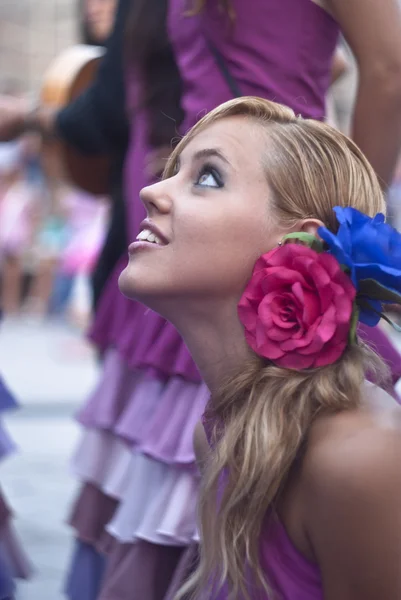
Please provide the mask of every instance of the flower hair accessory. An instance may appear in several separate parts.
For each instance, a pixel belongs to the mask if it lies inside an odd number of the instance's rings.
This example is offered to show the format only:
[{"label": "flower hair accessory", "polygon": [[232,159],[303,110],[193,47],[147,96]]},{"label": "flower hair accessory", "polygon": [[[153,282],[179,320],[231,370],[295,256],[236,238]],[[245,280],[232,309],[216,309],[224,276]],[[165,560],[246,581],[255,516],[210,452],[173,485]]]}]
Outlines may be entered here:
[{"label": "flower hair accessory", "polygon": [[349,274],[357,290],[356,303],[359,310],[359,320],[369,326],[375,326],[382,317],[396,327],[383,313],[383,304],[390,303],[401,304],[401,234],[385,222],[384,214],[378,213],[373,219],[351,207],[334,207],[339,226],[338,233],[334,234],[324,227],[318,229],[319,236],[325,243],[329,253],[334,256]]},{"label": "flower hair accessory", "polygon": [[340,225],[338,233],[334,234],[325,228],[320,228],[318,232],[323,242],[307,233],[293,233],[284,237],[280,246],[263,255],[256,263],[252,277],[245,290],[238,307],[239,317],[244,327],[247,342],[255,352],[279,366],[299,370],[325,366],[333,363],[342,355],[349,342],[354,342],[358,318],[369,325],[375,325],[382,315],[382,302],[401,303],[401,235],[384,222],[384,215],[378,215],[373,219],[353,209],[336,207],[335,212]]}]

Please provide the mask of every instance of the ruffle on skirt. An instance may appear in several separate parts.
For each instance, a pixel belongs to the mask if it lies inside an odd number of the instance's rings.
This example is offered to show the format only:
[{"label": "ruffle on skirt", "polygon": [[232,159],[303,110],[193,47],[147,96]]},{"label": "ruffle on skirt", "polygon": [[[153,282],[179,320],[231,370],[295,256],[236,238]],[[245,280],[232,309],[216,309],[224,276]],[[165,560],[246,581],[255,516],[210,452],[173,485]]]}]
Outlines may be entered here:
[{"label": "ruffle on skirt", "polygon": [[17,447],[6,429],[0,418],[0,461],[4,460],[7,457],[11,454],[16,451]]},{"label": "ruffle on skirt", "polygon": [[15,587],[15,579],[29,579],[33,572],[32,567],[19,541],[12,524],[12,513],[3,495],[0,490],[0,600],[12,600]]},{"label": "ruffle on skirt", "polygon": [[108,432],[94,429],[89,429],[84,432],[71,461],[71,468],[74,474],[79,480],[93,484],[107,496],[116,500],[121,498],[128,485],[132,452],[125,442]]},{"label": "ruffle on skirt", "polygon": [[0,376],[0,413],[2,413],[10,410],[14,410],[18,408],[18,404],[13,395],[8,388]]},{"label": "ruffle on skirt", "polygon": [[19,405],[10,391],[2,379],[0,377],[0,461],[5,458],[16,450],[16,445],[8,433],[3,423],[1,415],[9,411],[17,409]]},{"label": "ruffle on skirt", "polygon": [[114,346],[132,369],[144,370],[151,369],[160,377],[181,376],[187,380],[199,383],[201,379],[198,371],[181,337],[173,326],[158,315],[141,304],[128,299],[122,295],[118,288],[118,277],[127,264],[127,258],[122,258],[116,266],[114,271],[107,283],[101,298],[89,336],[92,341],[103,351]]},{"label": "ruffle on skirt", "polygon": [[[196,512],[199,478],[195,465],[184,466],[171,466],[152,459],[134,451],[131,457],[129,468],[126,474],[126,488],[119,506],[115,489],[110,490],[110,479],[106,478],[96,484],[90,473],[86,473],[86,481],[91,482],[84,486],[73,509],[70,523],[76,530],[80,539],[92,544],[106,552],[107,543],[102,532],[104,526],[109,523],[106,529],[108,533],[120,542],[127,543],[140,539],[156,544],[176,546],[185,545],[192,541],[196,532]],[[106,494],[105,488],[113,493]],[[105,508],[106,503],[110,508]]]},{"label": "ruffle on skirt", "polygon": [[4,382],[0,376],[0,462],[17,450],[17,446],[7,431],[2,419],[2,414],[19,408],[19,405],[14,396]]},{"label": "ruffle on skirt", "polygon": [[132,457],[129,485],[125,494],[119,505],[113,518],[106,529],[120,543],[130,543],[140,539],[147,541],[154,544],[177,546],[181,545],[186,546],[193,540],[196,530],[197,500],[198,496],[199,476],[195,467],[173,467],[154,460],[139,453],[134,453]]},{"label": "ruffle on skirt", "polygon": [[[199,562],[199,544],[195,541],[186,549],[182,556],[172,579],[164,600],[174,600],[177,593],[183,585],[191,576],[195,571]],[[183,600],[190,600],[191,593],[183,598]]]},{"label": "ruffle on skirt", "polygon": [[125,363],[116,350],[110,349],[106,354],[102,363],[101,376],[96,387],[84,405],[79,411],[76,416],[78,421],[84,426],[88,428],[97,428],[112,431],[129,402],[131,391],[139,377],[137,372],[127,368]]},{"label": "ruffle on skirt", "polygon": [[15,582],[13,577],[11,568],[8,561],[7,557],[0,546],[0,600],[13,600],[16,587]]},{"label": "ruffle on skirt", "polygon": [[[116,501],[109,498],[94,485],[86,483],[81,489],[74,506],[70,521],[77,534],[72,561],[66,580],[65,592],[69,600],[121,600],[162,600],[170,583],[171,579],[184,550],[180,547],[156,545],[140,540],[134,544],[118,544],[105,530],[106,523],[110,520],[117,505]],[[100,587],[102,591],[99,596]]]},{"label": "ruffle on skirt", "polygon": [[183,548],[168,547],[159,545],[154,545],[144,541],[139,541],[135,544],[121,545],[116,545],[107,562],[107,567],[100,594],[97,600],[164,600],[171,581],[184,552]]},{"label": "ruffle on skirt", "polygon": [[29,579],[33,573],[33,568],[22,547],[10,521],[9,520],[0,528],[0,555],[8,566],[10,574],[12,578]]},{"label": "ruffle on skirt", "polygon": [[153,375],[131,371],[119,356],[116,350],[109,350],[106,356],[102,379],[87,403],[78,415],[78,421],[88,429],[102,429],[110,431],[124,440],[136,450],[163,462],[171,464],[189,464],[194,462],[193,439],[194,427],[201,417],[209,397],[209,391],[205,385],[186,381],[181,377],[172,377],[166,381],[158,379]]},{"label": "ruffle on skirt", "polygon": [[64,592],[69,600],[97,600],[98,598],[106,567],[106,562],[107,558],[90,544],[76,540],[72,559],[69,571],[67,575]]},{"label": "ruffle on skirt", "polygon": [[71,511],[70,517],[68,522],[75,530],[77,538],[85,544],[90,545],[99,552],[107,551],[110,547],[111,542],[109,534],[106,533],[105,528],[113,516],[118,505],[118,501],[108,496],[92,483],[87,482],[82,485]]}]

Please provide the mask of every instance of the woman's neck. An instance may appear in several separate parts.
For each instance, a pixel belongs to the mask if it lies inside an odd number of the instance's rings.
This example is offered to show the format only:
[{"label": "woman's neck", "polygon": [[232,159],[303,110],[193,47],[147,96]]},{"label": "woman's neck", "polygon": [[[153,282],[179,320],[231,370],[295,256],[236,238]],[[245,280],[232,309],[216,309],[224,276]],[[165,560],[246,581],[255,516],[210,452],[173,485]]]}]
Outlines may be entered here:
[{"label": "woman's neck", "polygon": [[220,388],[222,381],[241,370],[246,362],[252,358],[253,354],[246,342],[243,328],[237,316],[237,308],[235,304],[234,308],[213,311],[213,316],[192,318],[187,321],[183,318],[181,323],[176,324],[202,376],[212,395]]}]

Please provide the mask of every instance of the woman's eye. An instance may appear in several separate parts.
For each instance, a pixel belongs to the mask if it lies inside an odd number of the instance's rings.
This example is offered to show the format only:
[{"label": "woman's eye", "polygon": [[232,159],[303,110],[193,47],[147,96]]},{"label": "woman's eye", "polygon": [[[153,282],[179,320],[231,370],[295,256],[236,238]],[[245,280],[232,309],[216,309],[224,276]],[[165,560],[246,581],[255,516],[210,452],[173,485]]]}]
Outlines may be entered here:
[{"label": "woman's eye", "polygon": [[197,186],[208,187],[213,187],[217,188],[222,187],[221,179],[215,170],[216,169],[205,168],[199,175],[196,184]]}]

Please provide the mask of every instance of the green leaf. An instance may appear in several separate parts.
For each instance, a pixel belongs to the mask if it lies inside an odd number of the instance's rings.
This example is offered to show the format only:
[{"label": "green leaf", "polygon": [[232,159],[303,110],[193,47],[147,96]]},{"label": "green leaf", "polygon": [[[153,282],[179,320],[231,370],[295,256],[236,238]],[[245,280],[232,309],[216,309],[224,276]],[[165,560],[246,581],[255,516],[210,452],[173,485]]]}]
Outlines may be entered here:
[{"label": "green leaf", "polygon": [[313,235],[305,232],[296,232],[285,235],[282,239],[282,244],[291,243],[299,243],[303,245],[307,246],[320,253],[324,251],[324,245],[322,241],[318,239]]},{"label": "green leaf", "polygon": [[378,300],[382,302],[390,302],[396,304],[401,304],[401,294],[394,290],[385,287],[375,280],[371,279],[366,279],[364,280],[359,280],[358,285],[358,296],[360,295],[365,296],[374,300]]},{"label": "green leaf", "polygon": [[357,333],[357,329],[359,318],[359,311],[358,307],[354,302],[353,311],[351,316],[351,320],[349,334],[349,343],[352,344],[356,342]]}]

